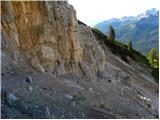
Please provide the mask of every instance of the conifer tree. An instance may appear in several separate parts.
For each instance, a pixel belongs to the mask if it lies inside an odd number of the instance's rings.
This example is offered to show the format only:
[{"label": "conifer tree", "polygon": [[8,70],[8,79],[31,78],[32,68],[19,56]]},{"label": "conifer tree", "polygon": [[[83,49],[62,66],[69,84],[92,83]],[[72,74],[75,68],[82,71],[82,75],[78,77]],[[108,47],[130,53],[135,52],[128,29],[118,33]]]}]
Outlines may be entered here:
[{"label": "conifer tree", "polygon": [[131,39],[128,43],[128,50],[131,51],[132,49],[132,44]]},{"label": "conifer tree", "polygon": [[115,40],[115,30],[114,29],[110,24],[109,29],[109,39],[111,40]]}]

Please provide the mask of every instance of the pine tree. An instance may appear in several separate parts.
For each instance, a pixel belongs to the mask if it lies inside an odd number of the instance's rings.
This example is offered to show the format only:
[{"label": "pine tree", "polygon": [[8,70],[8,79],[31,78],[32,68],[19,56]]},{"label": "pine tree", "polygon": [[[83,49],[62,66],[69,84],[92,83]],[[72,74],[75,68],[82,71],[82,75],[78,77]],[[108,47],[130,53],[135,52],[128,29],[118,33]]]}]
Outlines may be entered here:
[{"label": "pine tree", "polygon": [[111,40],[115,40],[115,30],[114,29],[110,24],[109,29],[109,39]]},{"label": "pine tree", "polygon": [[132,44],[131,39],[128,43],[128,50],[131,51],[132,49]]}]

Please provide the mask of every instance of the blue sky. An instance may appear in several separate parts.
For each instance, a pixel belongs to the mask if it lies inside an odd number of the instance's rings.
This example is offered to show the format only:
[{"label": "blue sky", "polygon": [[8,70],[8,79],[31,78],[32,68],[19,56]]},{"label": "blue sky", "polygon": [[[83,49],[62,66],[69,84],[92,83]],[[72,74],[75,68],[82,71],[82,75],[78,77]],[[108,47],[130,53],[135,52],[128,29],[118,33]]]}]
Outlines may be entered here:
[{"label": "blue sky", "polygon": [[124,16],[136,16],[141,13],[146,12],[144,11],[153,8],[155,8],[159,10],[160,2],[160,0],[68,0],[71,5],[73,5],[76,10],[77,18],[83,22],[90,26],[92,26],[99,22],[113,18],[120,18]]}]

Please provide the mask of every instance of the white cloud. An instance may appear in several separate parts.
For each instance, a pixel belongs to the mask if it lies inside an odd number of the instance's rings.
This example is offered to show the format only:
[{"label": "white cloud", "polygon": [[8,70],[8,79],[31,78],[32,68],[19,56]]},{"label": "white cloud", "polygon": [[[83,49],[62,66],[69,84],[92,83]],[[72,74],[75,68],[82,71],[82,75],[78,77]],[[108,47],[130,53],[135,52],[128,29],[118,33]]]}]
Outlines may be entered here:
[{"label": "white cloud", "polygon": [[157,8],[158,9],[160,4],[160,0],[68,0],[70,4],[72,4],[76,10],[78,19],[86,23],[86,24],[91,26],[96,24],[97,22],[113,18],[119,18],[123,16],[135,16],[145,11],[146,10],[153,8]]}]

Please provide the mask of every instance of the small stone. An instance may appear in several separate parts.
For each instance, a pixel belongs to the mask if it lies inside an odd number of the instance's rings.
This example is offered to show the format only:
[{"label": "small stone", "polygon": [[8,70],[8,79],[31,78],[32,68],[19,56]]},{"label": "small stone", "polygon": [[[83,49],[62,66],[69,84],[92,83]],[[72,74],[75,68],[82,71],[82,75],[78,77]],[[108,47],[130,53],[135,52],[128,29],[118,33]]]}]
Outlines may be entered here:
[{"label": "small stone", "polygon": [[111,80],[108,80],[109,83],[111,83]]},{"label": "small stone", "polygon": [[66,117],[63,115],[61,115],[60,119],[64,119]]},{"label": "small stone", "polygon": [[76,104],[73,100],[72,105],[74,107],[76,107]]},{"label": "small stone", "polygon": [[159,117],[158,113],[155,117],[158,119]]},{"label": "small stone", "polygon": [[45,112],[45,118],[52,119],[56,118],[55,117],[53,114],[52,115],[47,105]]},{"label": "small stone", "polygon": [[3,73],[1,73],[1,76],[5,76],[5,74]]},{"label": "small stone", "polygon": [[32,83],[33,79],[31,78],[33,77],[27,76],[25,81],[29,83]]},{"label": "small stone", "polygon": [[30,86],[29,85],[28,89],[31,93],[33,90],[34,89]]},{"label": "small stone", "polygon": [[120,95],[123,96],[123,91],[122,92],[121,90]]},{"label": "small stone", "polygon": [[151,108],[151,104],[148,103],[147,105],[150,109]]},{"label": "small stone", "polygon": [[89,88],[89,91],[93,92],[93,88]]},{"label": "small stone", "polygon": [[18,100],[18,98],[14,95],[11,93],[6,93],[6,100],[7,104],[11,106],[15,106],[17,104]]},{"label": "small stone", "polygon": [[123,79],[122,83],[127,86],[130,86],[131,84],[131,78],[130,80],[129,76],[125,76]]},{"label": "small stone", "polygon": [[52,77],[56,78],[56,75],[55,74],[51,74]]},{"label": "small stone", "polygon": [[102,109],[105,109],[104,103],[102,101],[99,107]]},{"label": "small stone", "polygon": [[139,114],[137,113],[134,115],[139,116]]},{"label": "small stone", "polygon": [[28,111],[29,105],[28,107],[27,103],[22,100],[23,101],[18,102],[17,106],[16,107],[17,109],[23,112]]},{"label": "small stone", "polygon": [[159,93],[159,89],[157,89],[156,92]]},{"label": "small stone", "polygon": [[38,105],[35,105],[36,110],[38,107]]},{"label": "small stone", "polygon": [[15,71],[11,71],[9,72],[11,75],[15,75],[17,73]]},{"label": "small stone", "polygon": [[43,67],[41,66],[43,65],[37,64],[37,69],[43,73],[45,73],[45,71]]},{"label": "small stone", "polygon": [[65,94],[65,97],[68,99],[72,100],[74,98],[70,95],[68,94]]}]

